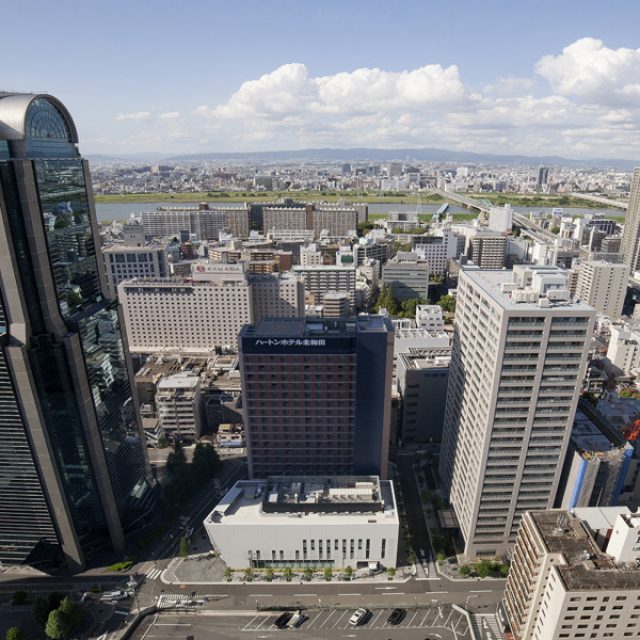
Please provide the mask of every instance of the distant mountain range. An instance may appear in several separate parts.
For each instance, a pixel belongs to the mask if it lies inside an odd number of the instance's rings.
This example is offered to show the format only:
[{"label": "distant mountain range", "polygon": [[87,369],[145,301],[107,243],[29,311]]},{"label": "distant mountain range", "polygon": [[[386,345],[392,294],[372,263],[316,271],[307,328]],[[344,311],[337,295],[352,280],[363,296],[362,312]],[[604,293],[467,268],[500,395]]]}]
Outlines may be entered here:
[{"label": "distant mountain range", "polygon": [[376,162],[402,161],[443,162],[486,164],[517,164],[573,167],[586,169],[590,168],[628,170],[640,165],[640,161],[625,159],[570,159],[557,156],[534,156],[489,154],[431,148],[384,149],[378,148],[309,148],[300,150],[240,152],[214,152],[185,154],[170,156],[152,153],[121,156],[90,155],[86,157],[93,162],[160,162],[218,161],[273,162],[302,161]]}]

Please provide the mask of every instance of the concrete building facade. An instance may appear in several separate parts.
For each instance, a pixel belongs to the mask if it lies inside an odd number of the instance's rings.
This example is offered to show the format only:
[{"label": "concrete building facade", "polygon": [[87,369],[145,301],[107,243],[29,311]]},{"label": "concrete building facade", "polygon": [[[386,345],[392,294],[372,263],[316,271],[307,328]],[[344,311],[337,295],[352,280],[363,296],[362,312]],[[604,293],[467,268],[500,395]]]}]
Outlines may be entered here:
[{"label": "concrete building facade", "polygon": [[440,473],[459,521],[467,557],[505,555],[513,545],[520,520],[526,510],[551,508],[554,501],[584,373],[595,315],[594,308],[571,300],[566,289],[566,278],[560,270],[526,265],[510,271],[461,270],[458,288],[456,318],[440,468]]},{"label": "concrete building facade", "polygon": [[458,258],[464,253],[465,241],[464,236],[456,234],[450,229],[444,229],[440,235],[417,235],[412,238],[413,246],[413,251],[420,257],[426,261],[432,274],[440,275],[445,273],[449,260]]},{"label": "concrete building facade", "polygon": [[[594,640],[636,638],[640,635],[640,570],[635,562],[640,558],[638,539],[640,531],[639,517],[620,507],[613,525],[608,523],[608,516],[601,509],[593,508],[570,512],[560,510],[527,512],[523,517],[512,557],[501,615],[508,625],[515,640],[569,640],[590,639]],[[600,526],[607,527],[602,538],[606,546],[601,549],[594,536]]]},{"label": "concrete building facade", "polygon": [[192,278],[170,279],[140,279],[121,283],[117,289],[131,352],[137,353],[158,353],[174,351],[207,354],[217,347],[236,349],[238,332],[243,325],[264,317],[300,317],[304,315],[304,291],[302,279],[288,274],[248,275],[245,264],[220,264],[201,261],[192,265]]},{"label": "concrete building facade", "polygon": [[430,268],[427,262],[418,258],[417,254],[411,253],[399,253],[382,267],[382,283],[391,287],[395,299],[399,301],[418,298],[427,300],[429,293],[429,282]]},{"label": "concrete building facade", "polygon": [[200,438],[203,427],[202,397],[199,377],[186,372],[164,377],[158,384],[155,402],[160,426],[165,436],[171,439],[180,440],[186,438],[191,440]]},{"label": "concrete building facade", "polygon": [[353,568],[396,567],[399,531],[399,519],[392,483],[368,476],[342,477],[324,477],[302,476],[237,482],[203,522],[213,546],[228,566],[239,569],[249,567],[261,569],[306,568],[317,569],[326,568],[343,569],[348,566]]},{"label": "concrete building facade", "polygon": [[168,265],[165,247],[161,245],[139,246],[113,245],[102,249],[102,254],[109,293],[112,298],[117,297],[117,287],[120,282],[135,278],[165,278],[168,274]]},{"label": "concrete building facade", "polygon": [[612,320],[616,320],[621,317],[629,278],[629,267],[625,264],[600,261],[589,261],[580,265],[578,275],[576,290],[576,297],[595,308],[599,313],[608,317]]},{"label": "concrete building facade", "polygon": [[353,310],[355,302],[356,276],[356,271],[355,267],[343,267],[328,265],[319,265],[306,267],[298,266],[294,266],[293,273],[304,278],[304,288],[306,293],[314,296],[314,304],[322,306],[324,299],[325,292],[334,292],[347,293],[350,299],[351,309]]},{"label": "concrete building facade", "polygon": [[631,276],[634,276],[637,271],[640,271],[640,168],[636,168],[633,173],[628,204],[628,209],[625,216],[625,221],[622,239],[621,250],[623,254],[623,260],[629,269]]}]

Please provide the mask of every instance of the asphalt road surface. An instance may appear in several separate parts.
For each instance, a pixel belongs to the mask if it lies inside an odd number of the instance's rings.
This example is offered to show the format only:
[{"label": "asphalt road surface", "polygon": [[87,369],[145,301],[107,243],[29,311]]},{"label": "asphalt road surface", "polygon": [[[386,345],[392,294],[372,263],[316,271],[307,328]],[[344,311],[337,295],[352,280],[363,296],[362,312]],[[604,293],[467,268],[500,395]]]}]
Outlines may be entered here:
[{"label": "asphalt road surface", "polygon": [[353,638],[364,638],[375,640],[471,640],[471,633],[464,615],[450,607],[435,607],[431,608],[409,609],[403,621],[397,627],[386,622],[392,608],[372,609],[366,623],[356,627],[351,626],[348,621],[354,609],[326,609],[305,611],[306,619],[297,629],[278,629],[273,624],[279,613],[231,612],[216,612],[210,615],[202,615],[166,613],[148,617],[133,636],[132,640],[167,640],[171,638],[178,640],[193,636],[195,640],[226,640],[235,639],[258,640],[277,639],[282,637],[315,640]]}]

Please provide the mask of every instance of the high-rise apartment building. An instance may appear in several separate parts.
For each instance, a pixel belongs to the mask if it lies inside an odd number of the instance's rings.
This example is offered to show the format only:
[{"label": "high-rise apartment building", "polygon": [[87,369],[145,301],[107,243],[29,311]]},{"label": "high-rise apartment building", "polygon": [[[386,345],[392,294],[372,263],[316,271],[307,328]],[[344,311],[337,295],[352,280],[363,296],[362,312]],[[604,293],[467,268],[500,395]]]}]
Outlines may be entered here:
[{"label": "high-rise apartment building", "polygon": [[461,270],[458,289],[455,330],[446,409],[440,472],[459,521],[467,557],[504,555],[513,543],[522,516],[526,510],[550,508],[553,504],[569,439],[589,347],[595,312],[592,307],[572,300],[566,287],[566,277],[560,269],[526,265],[515,267],[513,271]]},{"label": "high-rise apartment building", "polygon": [[594,307],[599,313],[608,317],[612,320],[616,320],[621,317],[626,293],[629,275],[629,269],[626,264],[592,260],[579,265],[575,297]]},{"label": "high-rise apartment building", "polygon": [[378,474],[386,478],[391,402],[391,387],[394,332],[390,321],[379,316],[360,316],[351,320],[303,319],[269,319],[244,327],[239,338],[245,424],[250,477],[261,478],[275,475],[356,474]]},{"label": "high-rise apartment building", "polygon": [[456,234],[449,229],[444,229],[440,235],[416,235],[412,237],[413,247],[413,251],[420,257],[426,261],[432,274],[440,275],[445,273],[449,260],[460,257],[464,252],[465,242],[464,236]]},{"label": "high-rise apartment building", "polygon": [[429,280],[430,268],[427,262],[418,258],[417,254],[410,252],[399,252],[393,259],[388,261],[382,268],[382,283],[391,287],[394,298],[399,301],[410,299],[420,299],[427,300],[429,295]]},{"label": "high-rise apartment building", "polygon": [[482,269],[499,269],[505,266],[507,247],[507,238],[497,233],[490,231],[479,230],[476,234],[469,238],[467,253],[467,257],[476,265]]},{"label": "high-rise apartment building", "polygon": [[323,304],[325,292],[343,292],[349,295],[351,306],[353,308],[355,301],[356,277],[356,271],[355,267],[344,267],[333,265],[316,265],[307,267],[297,266],[293,267],[293,271],[296,275],[304,278],[304,288],[306,293],[313,296],[314,304]]},{"label": "high-rise apartment building", "polygon": [[633,276],[635,272],[640,271],[640,167],[634,170],[630,190],[628,209],[625,216],[625,221],[623,233],[621,250],[623,254],[623,261],[629,268],[630,274]]},{"label": "high-rise apartment building", "polygon": [[225,230],[229,231],[239,238],[247,238],[249,234],[249,205],[233,206],[212,206],[205,203],[197,208],[169,208],[163,207],[151,212],[141,212],[140,217],[146,234],[154,237],[175,236],[180,237],[181,233],[193,234],[198,240],[218,240],[221,231]]},{"label": "high-rise apartment building", "polygon": [[501,615],[510,628],[514,640],[595,640],[635,638],[640,637],[640,570],[637,563],[640,559],[638,540],[640,536],[640,518],[623,507],[606,509],[594,508],[575,509],[569,512],[560,510],[529,512],[523,516],[512,558]]},{"label": "high-rise apartment building", "polygon": [[107,547],[122,551],[125,543],[124,532],[148,516],[153,505],[150,471],[143,443],[140,423],[131,394],[130,380],[116,306],[108,300],[106,282],[98,251],[99,241],[88,165],[79,155],[77,130],[65,106],[53,96],[0,93],[0,349],[0,560],[4,563],[28,563],[62,557],[72,568],[81,568],[93,551]]}]

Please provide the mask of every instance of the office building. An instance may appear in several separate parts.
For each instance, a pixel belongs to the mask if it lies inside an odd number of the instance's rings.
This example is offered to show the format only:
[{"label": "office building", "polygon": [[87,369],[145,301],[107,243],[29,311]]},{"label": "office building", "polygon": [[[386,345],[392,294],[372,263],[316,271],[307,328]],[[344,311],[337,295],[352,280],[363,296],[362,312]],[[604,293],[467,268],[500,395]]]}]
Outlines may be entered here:
[{"label": "office building", "polygon": [[536,190],[538,193],[544,191],[546,186],[548,182],[548,175],[549,171],[548,167],[540,166],[538,172],[536,183]]},{"label": "office building", "polygon": [[118,297],[121,305],[130,351],[136,353],[160,353],[170,351],[206,354],[218,347],[236,349],[238,332],[243,325],[264,317],[299,317],[304,315],[304,292],[302,280],[289,274],[247,275],[245,263],[224,264],[201,261],[192,265],[192,277],[181,279],[139,279],[121,283],[118,288]]},{"label": "office building", "polygon": [[348,293],[352,310],[355,303],[356,275],[356,271],[355,267],[342,267],[334,265],[303,266],[293,266],[293,273],[300,277],[304,278],[304,288],[306,293],[312,297],[312,304],[319,305],[323,304],[325,293],[330,292],[335,292]]},{"label": "office building", "polygon": [[640,634],[640,569],[636,566],[640,555],[637,541],[640,534],[640,518],[624,508],[612,509],[586,508],[569,512],[560,510],[527,512],[523,517],[511,561],[501,616],[508,624],[515,640],[547,640],[612,639],[637,638]]},{"label": "office building", "polygon": [[164,278],[168,276],[168,266],[165,247],[161,245],[135,246],[124,245],[112,245],[102,249],[102,254],[109,293],[111,298],[115,298],[117,294],[117,287],[120,282],[135,278]]},{"label": "office building", "polygon": [[239,481],[225,495],[203,523],[213,547],[228,566],[239,569],[249,567],[258,569],[309,568],[318,570],[324,568],[340,569],[396,568],[399,532],[399,519],[392,482],[366,475],[347,477],[275,477],[267,480]]},{"label": "office building", "polygon": [[465,242],[464,236],[455,233],[449,229],[444,229],[440,235],[416,235],[412,237],[413,247],[413,251],[421,258],[426,261],[432,274],[441,275],[445,273],[449,260],[460,257],[464,252]]},{"label": "office building", "polygon": [[625,217],[625,222],[622,237],[621,250],[623,254],[623,261],[627,266],[632,277],[634,277],[636,272],[640,270],[640,168],[636,168],[633,173],[629,196],[628,207]]},{"label": "office building", "polygon": [[263,478],[273,475],[297,475],[329,473],[333,475],[374,474],[386,477],[391,396],[392,356],[394,332],[390,322],[379,316],[360,316],[351,320],[303,319],[268,319],[244,327],[240,335],[240,361],[250,477]]},{"label": "office building", "polygon": [[467,557],[505,555],[513,544],[521,517],[526,510],[550,508],[555,498],[587,359],[595,312],[586,304],[572,301],[566,288],[566,277],[560,269],[523,265],[506,272],[466,268],[461,271],[458,286],[456,319],[440,467],[440,473],[459,521]]},{"label": "office building", "polygon": [[621,317],[626,293],[629,275],[629,270],[627,264],[599,261],[589,261],[579,265],[576,293],[577,298],[593,307],[601,314],[606,316],[612,320],[616,320]]},{"label": "office building", "polygon": [[398,301],[410,299],[420,299],[427,300],[429,293],[429,279],[430,269],[427,262],[418,258],[417,254],[400,252],[382,267],[382,283],[391,287],[394,298]]},{"label": "office building", "polygon": [[438,442],[442,439],[451,351],[450,347],[427,349],[412,349],[407,352],[401,352],[396,357],[396,368],[397,388],[401,398],[401,419],[400,438],[403,444]]},{"label": "office building", "polygon": [[155,402],[160,426],[164,435],[171,440],[181,440],[185,438],[193,440],[201,437],[203,425],[201,384],[199,376],[187,371],[164,377],[158,384]]},{"label": "office building", "polygon": [[125,533],[152,513],[154,500],[140,421],[132,400],[130,378],[115,304],[109,301],[102,261],[98,255],[99,241],[88,166],[79,154],[77,130],[65,106],[53,96],[0,93],[0,316],[0,396],[2,400],[0,443],[0,558],[3,564],[40,563],[61,558],[73,569],[80,569],[93,552],[110,548],[121,552],[125,545]]}]

